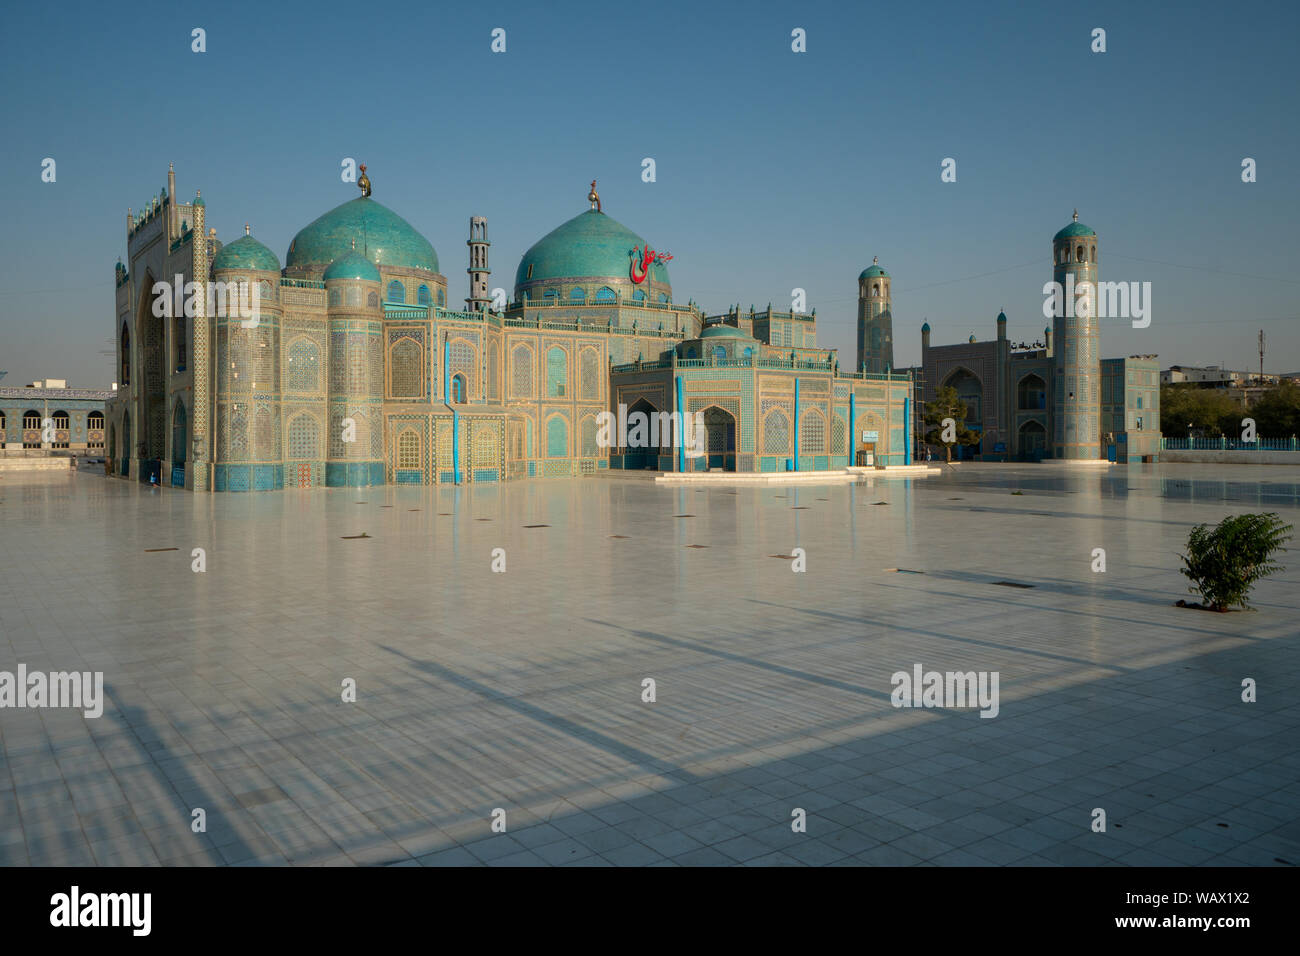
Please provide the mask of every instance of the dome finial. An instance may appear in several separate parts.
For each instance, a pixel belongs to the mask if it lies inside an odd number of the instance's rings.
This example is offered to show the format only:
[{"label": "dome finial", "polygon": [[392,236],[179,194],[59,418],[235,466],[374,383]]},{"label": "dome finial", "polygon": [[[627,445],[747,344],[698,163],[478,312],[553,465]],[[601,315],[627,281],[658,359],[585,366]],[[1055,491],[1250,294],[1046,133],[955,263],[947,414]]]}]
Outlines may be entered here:
[{"label": "dome finial", "polygon": [[873,257],[873,265],[878,265],[878,257],[874,256]]},{"label": "dome finial", "polygon": [[588,197],[587,197],[592,209],[602,213],[601,201],[596,188],[596,180],[593,179]]},{"label": "dome finial", "polygon": [[251,234],[250,224],[246,222],[245,225],[245,232],[246,236]]},{"label": "dome finial", "polygon": [[1078,216],[1078,212],[1076,207],[1073,212],[1073,221],[1077,223],[1079,218]]},{"label": "dome finial", "polygon": [[358,187],[362,190],[363,198],[367,198],[371,196],[371,185],[370,180],[366,172],[366,164],[362,163],[359,167],[361,175],[357,181]]}]

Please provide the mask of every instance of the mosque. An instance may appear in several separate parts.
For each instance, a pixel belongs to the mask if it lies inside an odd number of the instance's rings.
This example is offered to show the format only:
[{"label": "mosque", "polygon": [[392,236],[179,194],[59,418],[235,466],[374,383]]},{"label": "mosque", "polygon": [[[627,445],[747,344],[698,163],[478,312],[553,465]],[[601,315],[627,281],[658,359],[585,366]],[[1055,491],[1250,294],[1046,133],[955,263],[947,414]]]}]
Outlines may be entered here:
[{"label": "mosque", "polygon": [[[982,437],[966,454],[988,460],[1136,458],[1159,448],[1158,369],[1152,357],[1098,361],[1096,320],[1060,319],[1036,348],[1011,346],[1001,314],[996,342],[931,348],[928,322],[922,329],[923,366],[894,369],[891,277],[876,261],[858,276],[856,369],[841,371],[835,351],[816,345],[816,313],[731,308],[715,316],[675,297],[665,255],[607,213],[592,181],[586,208],[538,240],[518,260],[512,296],[491,293],[487,220],[469,219],[466,308],[452,310],[437,251],[408,221],[375,199],[363,165],[359,196],[324,213],[295,234],[282,261],[250,232],[225,245],[206,227],[204,198],[176,201],[174,168],[160,194],[127,220],[127,263],[116,266],[117,391],[105,406],[108,470],[118,476],[203,491],[479,482],[592,475],[606,470],[780,472],[910,464],[920,435],[916,404],[950,383],[966,401],[968,425]],[[612,445],[599,425],[605,413],[631,417],[638,412],[703,421],[704,441],[685,444],[664,428],[654,444]],[[1053,239],[1054,275],[1096,279],[1097,237],[1076,218]],[[251,321],[203,293],[233,285],[256,289],[259,316]],[[161,282],[194,290],[191,309],[159,309]],[[634,441],[639,429],[620,429],[618,441]]]},{"label": "mosque", "polygon": [[[458,483],[590,475],[609,469],[754,472],[842,470],[849,464],[908,464],[914,386],[910,375],[890,370],[881,318],[889,303],[878,266],[862,272],[859,294],[877,296],[865,341],[876,350],[854,372],[840,371],[835,352],[816,345],[816,314],[735,308],[714,316],[674,296],[665,255],[605,212],[593,181],[586,208],[538,240],[519,259],[511,299],[491,297],[487,220],[470,219],[465,309],[449,309],[447,282],[434,246],[402,217],[374,198],[363,166],[362,195],[331,209],[298,231],[283,260],[250,233],[222,245],[205,225],[205,201],[176,201],[174,168],[163,191],[139,213],[128,213],[127,260],[115,269],[119,389],[106,408],[109,469],[119,476],[201,491],[247,491],[299,487]],[[601,447],[597,419],[620,408],[649,415],[676,412],[704,422],[704,441],[685,446],[665,430],[653,447]],[[205,302],[204,285],[234,282],[257,287],[257,321]],[[159,315],[155,283],[179,281],[194,287],[193,308]]]}]

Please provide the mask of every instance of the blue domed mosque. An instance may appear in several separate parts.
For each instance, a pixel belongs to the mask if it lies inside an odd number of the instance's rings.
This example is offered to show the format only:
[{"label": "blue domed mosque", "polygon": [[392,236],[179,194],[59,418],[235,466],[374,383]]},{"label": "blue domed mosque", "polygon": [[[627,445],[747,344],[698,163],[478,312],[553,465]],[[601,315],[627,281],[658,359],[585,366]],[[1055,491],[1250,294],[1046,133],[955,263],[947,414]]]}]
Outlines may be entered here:
[{"label": "blue domed mosque", "polygon": [[[414,226],[374,197],[362,166],[362,195],[325,212],[294,235],[282,260],[251,231],[224,245],[205,224],[205,200],[177,201],[173,169],[165,189],[127,222],[127,261],[116,268],[116,322],[120,387],[106,409],[108,455],[115,475],[196,490],[247,491],[299,487],[460,483],[590,475],[608,469],[763,472],[843,469],[850,464],[908,464],[914,383],[910,375],[893,371],[887,276],[877,265],[860,276],[860,296],[880,298],[859,308],[859,372],[841,371],[834,351],[816,346],[816,314],[733,308],[713,316],[674,295],[666,255],[604,211],[593,181],[585,208],[538,240],[519,258],[512,295],[491,288],[487,220],[470,218],[465,308],[452,308],[437,251]],[[675,444],[666,425],[649,443],[622,426],[604,441],[599,423],[604,412],[624,422],[639,411],[652,421],[675,411],[704,422],[703,441]],[[194,292],[190,308],[173,308],[157,284],[178,282]],[[254,316],[237,308],[241,289],[254,292]]]}]

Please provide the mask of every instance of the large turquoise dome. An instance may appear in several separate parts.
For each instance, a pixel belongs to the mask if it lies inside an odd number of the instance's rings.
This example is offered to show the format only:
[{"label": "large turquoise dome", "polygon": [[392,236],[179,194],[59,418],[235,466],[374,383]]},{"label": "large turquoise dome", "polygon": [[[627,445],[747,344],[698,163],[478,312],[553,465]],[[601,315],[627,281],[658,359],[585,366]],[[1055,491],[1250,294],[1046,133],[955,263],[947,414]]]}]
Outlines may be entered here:
[{"label": "large turquoise dome", "polygon": [[323,268],[352,252],[352,240],[355,239],[358,251],[364,250],[366,257],[376,265],[397,268],[419,269],[435,273],[439,271],[438,259],[432,244],[399,215],[371,198],[361,197],[330,210],[297,233],[290,246],[286,258],[286,268]]},{"label": "large turquoise dome", "polygon": [[212,270],[217,271],[230,269],[280,272],[279,262],[272,251],[250,235],[246,235],[220,248],[212,263]]},{"label": "large turquoise dome", "polygon": [[[601,211],[593,209],[582,213],[553,230],[532,246],[523,256],[517,271],[515,283],[516,297],[522,290],[550,281],[568,279],[603,279],[629,282],[633,249],[638,247],[644,252],[646,241]],[[671,287],[667,268],[663,262],[656,262],[649,268],[649,278],[657,292],[669,292]]]}]

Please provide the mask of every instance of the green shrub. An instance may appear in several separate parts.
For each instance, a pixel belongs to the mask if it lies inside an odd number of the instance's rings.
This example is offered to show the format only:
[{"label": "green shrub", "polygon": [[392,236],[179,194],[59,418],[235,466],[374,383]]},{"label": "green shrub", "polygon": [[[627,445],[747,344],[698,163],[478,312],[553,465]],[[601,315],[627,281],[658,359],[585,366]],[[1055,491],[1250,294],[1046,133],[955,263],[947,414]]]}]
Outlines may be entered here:
[{"label": "green shrub", "polygon": [[1272,556],[1290,537],[1291,525],[1284,524],[1277,513],[1230,515],[1213,528],[1201,523],[1190,532],[1187,544],[1188,554],[1181,556],[1184,566],[1180,571],[1194,583],[1189,592],[1200,594],[1205,605],[1217,611],[1224,611],[1235,605],[1248,609],[1246,598],[1257,579],[1284,568],[1270,561]]}]

